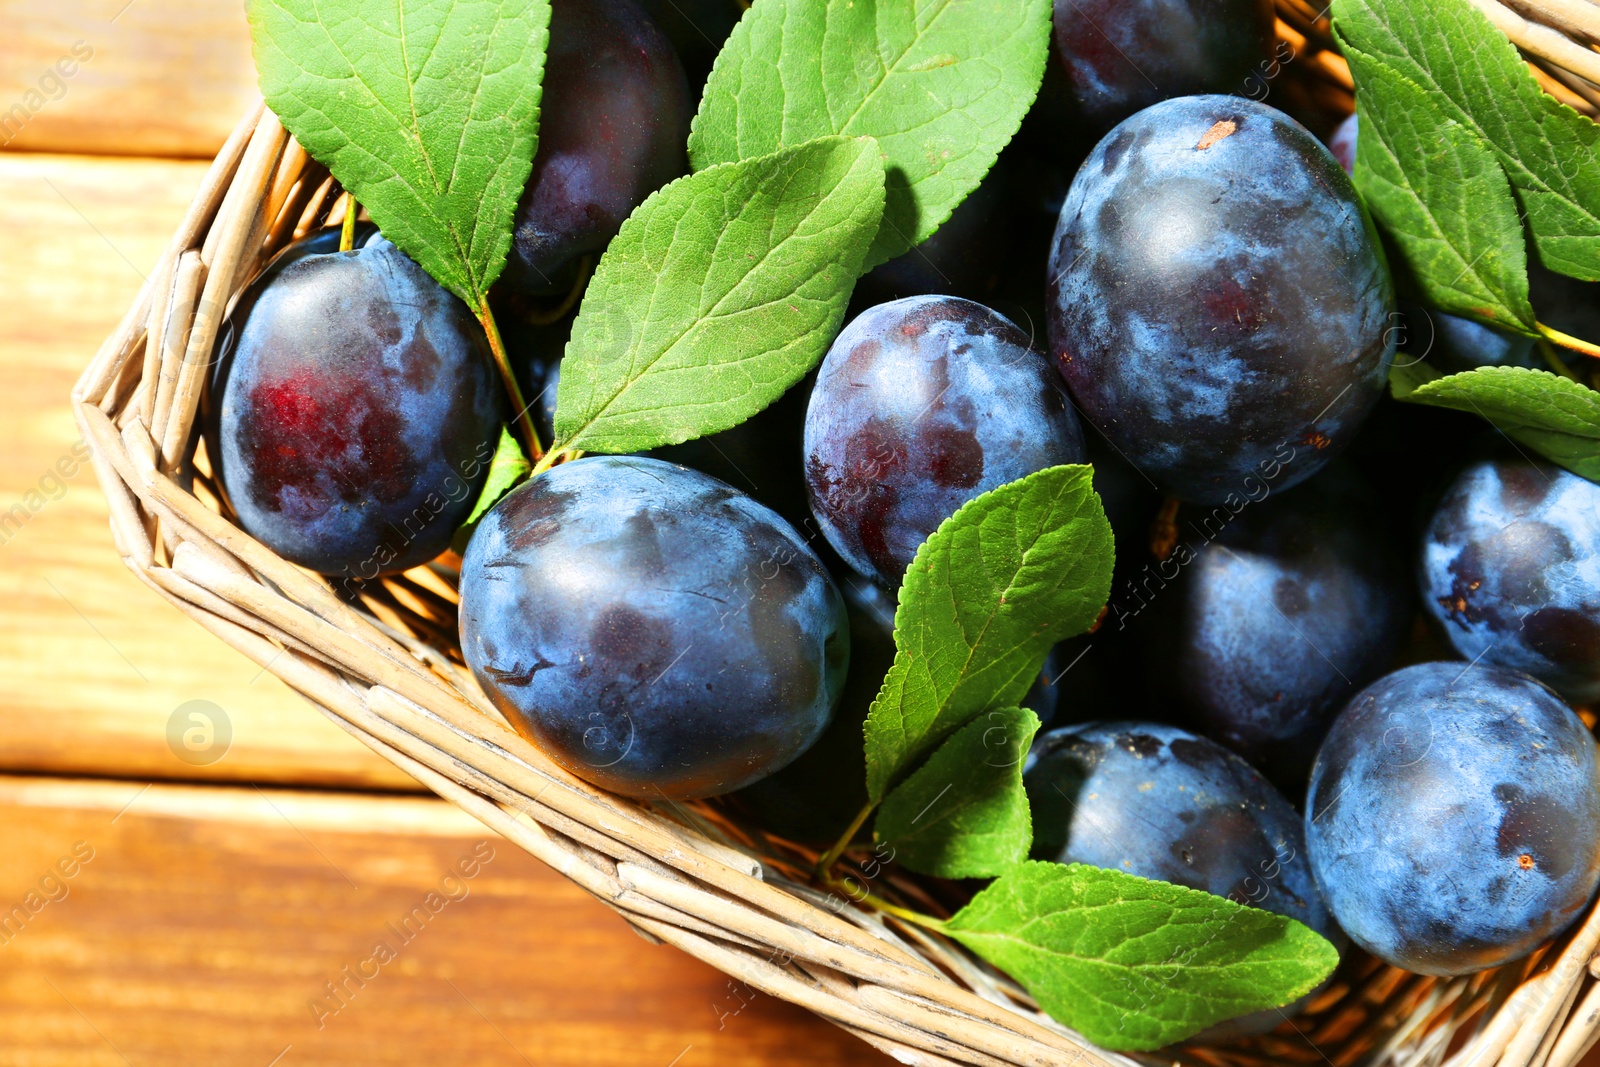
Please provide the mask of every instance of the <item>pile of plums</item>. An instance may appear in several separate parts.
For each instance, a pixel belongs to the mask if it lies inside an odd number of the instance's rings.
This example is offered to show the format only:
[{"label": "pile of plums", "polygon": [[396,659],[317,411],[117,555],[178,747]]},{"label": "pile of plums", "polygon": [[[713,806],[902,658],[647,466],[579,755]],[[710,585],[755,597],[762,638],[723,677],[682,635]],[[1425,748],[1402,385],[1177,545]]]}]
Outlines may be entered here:
[{"label": "pile of plums", "polygon": [[[1450,369],[1539,362],[1530,343],[1402,301],[1376,233],[1340,160],[1303,125],[1246,89],[1271,57],[1271,6],[1262,0],[1062,0],[1055,5],[1055,62],[1036,111],[987,182],[927,244],[863,278],[850,319],[814,375],[744,426],[650,455],[592,456],[558,464],[512,491],[483,518],[460,562],[460,648],[475,677],[506,717],[578,776],[632,797],[719,796],[774,832],[812,841],[836,835],[863,803],[861,724],[891,656],[896,589],[919,544],[965,501],[1048,466],[1091,462],[1118,541],[1114,592],[1099,629],[1058,646],[1026,702],[1047,723],[1026,764],[1038,857],[1108,867],[1202,889],[1278,912],[1408,970],[1457,975],[1520,957],[1574,921],[1600,883],[1600,762],[1580,707],[1600,696],[1600,488],[1455,414],[1396,405],[1384,392],[1396,354]],[[332,577],[343,591],[437,558],[473,508],[506,412],[473,315],[379,234],[364,232],[350,252],[320,232],[282,252],[231,312],[208,397],[208,453],[236,522],[283,557]],[[547,431],[570,314],[551,316],[635,205],[684,170],[691,90],[673,43],[632,0],[555,0],[540,152],[517,213],[514,250],[494,302]],[[1595,304],[1591,291],[1538,274],[1533,297],[1547,321]],[[1348,166],[1357,131],[1348,124],[1334,140]]]}]

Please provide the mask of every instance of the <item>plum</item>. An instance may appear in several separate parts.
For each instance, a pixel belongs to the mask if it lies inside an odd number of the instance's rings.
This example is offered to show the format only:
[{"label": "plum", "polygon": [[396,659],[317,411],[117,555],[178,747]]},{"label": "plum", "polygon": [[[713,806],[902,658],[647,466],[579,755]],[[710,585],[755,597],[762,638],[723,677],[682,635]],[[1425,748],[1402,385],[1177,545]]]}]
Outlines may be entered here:
[{"label": "plum", "polygon": [[608,790],[633,796],[683,798],[720,794],[751,784],[800,756],[826,729],[848,665],[849,637],[843,601],[819,559],[778,515],[722,482],[683,467],[644,457],[593,456],[559,465],[518,487],[486,514],[467,548],[461,571],[461,636],[464,658],[490,698],[509,720],[572,772]]},{"label": "plum", "polygon": [[933,296],[901,299],[869,309],[844,328],[825,357],[809,400],[804,432],[806,476],[812,511],[829,543],[856,572],[889,587],[897,586],[921,542],[966,501],[1001,485],[1053,465],[1083,462],[1086,452],[1077,419],[1045,359],[1030,347],[1029,339],[1008,320],[980,304],[958,298]]},{"label": "plum", "polygon": [[1475,661],[1525,672],[1579,702],[1600,698],[1600,486],[1558,467],[1505,448],[1468,464],[1454,479],[1436,509],[1423,540],[1419,577],[1425,605],[1459,654]]},{"label": "plum", "polygon": [[1305,815],[1305,834],[1313,870],[1336,920],[1357,944],[1394,966],[1433,976],[1465,974],[1520,958],[1568,926],[1585,909],[1600,882],[1600,768],[1594,739],[1576,715],[1545,687],[1522,674],[1491,667],[1435,662],[1418,664],[1385,676],[1358,694],[1336,719],[1314,764]]},{"label": "plum", "polygon": [[1338,162],[1305,129],[1272,108],[1237,97],[1203,96],[1167,100],[1130,117],[1100,142],[1080,169],[1061,211],[1050,262],[1048,323],[1051,348],[1081,415],[1163,491],[1184,500],[1215,505],[1245,495],[1247,480],[1271,476],[1279,489],[1307,479],[1343,448],[1382,393],[1395,346],[1387,324],[1394,309],[1393,288],[1375,232]]},{"label": "plum", "polygon": [[559,0],[552,4],[537,153],[514,219],[514,238],[501,286],[522,298],[566,293],[573,285],[581,256],[601,253],[629,214],[651,193],[687,170],[686,146],[692,109],[682,65],[666,36],[632,0]]},{"label": "plum", "polygon": [[467,307],[388,241],[376,235],[351,252],[337,252],[337,241],[322,233],[286,248],[238,300],[222,332],[207,405],[208,447],[223,494],[242,528],[279,555],[321,573],[360,581],[415,566],[441,553],[477,499],[501,425],[504,405],[484,334]]},{"label": "plum", "polygon": [[1367,486],[1348,468],[1337,464],[1301,486],[1254,503],[1214,531],[1201,522],[1184,524],[1177,555],[1182,570],[1170,588],[1158,591],[1140,633],[1145,671],[1158,702],[1179,710],[1190,726],[1240,754],[1286,790],[1302,786],[1319,744],[1334,715],[1359,688],[1383,673],[1406,635],[1413,612],[1405,568]]}]

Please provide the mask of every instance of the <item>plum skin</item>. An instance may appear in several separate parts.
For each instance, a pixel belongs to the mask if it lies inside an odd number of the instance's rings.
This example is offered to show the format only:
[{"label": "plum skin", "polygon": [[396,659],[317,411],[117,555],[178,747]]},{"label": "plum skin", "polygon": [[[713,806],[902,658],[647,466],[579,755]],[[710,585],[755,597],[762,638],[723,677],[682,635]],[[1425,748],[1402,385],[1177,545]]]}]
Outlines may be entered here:
[{"label": "plum skin", "polygon": [[1418,576],[1425,606],[1459,654],[1471,660],[1528,673],[1576,702],[1600,698],[1600,487],[1561,468],[1507,451],[1470,462],[1455,478],[1438,505],[1424,535]]},{"label": "plum skin", "polygon": [[1055,0],[1053,10],[1053,49],[1066,74],[1075,112],[1099,135],[1138,110],[1171,97],[1204,93],[1244,93],[1252,74],[1271,59],[1275,20],[1270,0]]},{"label": "plum skin", "polygon": [[376,236],[350,252],[326,251],[330,238],[325,233],[288,247],[238,301],[221,336],[207,407],[207,433],[218,482],[241,528],[281,556],[323,574],[359,581],[416,566],[440,554],[470,511],[491,459],[505,408],[483,331],[464,304],[388,241]]},{"label": "plum skin", "polygon": [[1012,323],[984,306],[960,298],[922,296],[893,301],[865,310],[840,333],[823,361],[809,401],[804,431],[807,488],[813,514],[829,543],[853,570],[887,587],[896,588],[920,544],[966,500],[1052,465],[1085,462],[1086,452],[1077,419],[1046,361]]},{"label": "plum skin", "polygon": [[1287,791],[1303,784],[1323,735],[1337,712],[1358,689],[1382,673],[1407,633],[1412,611],[1405,566],[1392,546],[1372,494],[1353,471],[1338,464],[1293,490],[1274,494],[1241,512],[1212,539],[1196,546],[1172,589],[1154,597],[1149,621],[1139,627],[1145,669],[1159,704],[1179,708],[1190,726],[1241,755]]},{"label": "plum skin", "polygon": [[684,798],[714,795],[749,785],[797,758],[825,731],[848,666],[849,638],[843,601],[820,561],[780,516],[723,483],[686,468],[642,457],[594,456],[559,465],[515,489],[486,515],[467,548],[461,571],[461,643],[466,661],[490,698],[512,723],[575,774],[605,789],[633,796]]},{"label": "plum skin", "polygon": [[1233,97],[1205,96],[1168,99],[1129,118],[1099,143],[1079,170],[1061,210],[1050,259],[1048,318],[1051,348],[1081,415],[1166,492],[1193,503],[1218,504],[1289,449],[1280,489],[1306,479],[1341,450],[1381,395],[1393,355],[1393,288],[1376,234],[1347,176],[1328,151],[1297,123],[1267,106]]},{"label": "plum skin", "polygon": [[1360,693],[1337,718],[1314,764],[1305,815],[1307,845],[1317,879],[1340,926],[1363,948],[1393,965],[1424,974],[1458,976],[1520,958],[1570,924],[1591,901],[1600,878],[1600,768],[1594,740],[1579,718],[1548,689],[1522,674],[1497,668],[1437,662],[1414,665],[1384,677]]},{"label": "plum skin", "polygon": [[1144,722],[1098,722],[1059,728],[1041,736],[1027,762],[1024,781],[1033,815],[1035,858],[1106,868],[1197,889],[1296,919],[1336,943],[1340,937],[1313,878],[1304,847],[1300,819],[1288,801],[1241,758],[1211,741],[1173,726]]},{"label": "plum skin", "polygon": [[565,293],[572,283],[580,256],[602,252],[625,219],[649,194],[687,171],[686,146],[692,109],[685,73],[670,40],[632,0],[562,0],[552,5],[537,154],[515,214],[513,244],[504,272],[503,287],[525,297]]}]

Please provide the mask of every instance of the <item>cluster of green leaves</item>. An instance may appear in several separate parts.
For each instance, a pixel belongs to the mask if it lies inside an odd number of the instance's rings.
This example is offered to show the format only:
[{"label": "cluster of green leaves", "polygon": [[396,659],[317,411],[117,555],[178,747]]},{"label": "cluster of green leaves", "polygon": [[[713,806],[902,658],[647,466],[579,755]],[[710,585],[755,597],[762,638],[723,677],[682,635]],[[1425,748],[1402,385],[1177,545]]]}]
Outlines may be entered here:
[{"label": "cluster of green leaves", "polygon": [[[1582,279],[1600,281],[1600,126],[1543,92],[1515,48],[1469,0],[1334,0],[1335,31],[1356,80],[1360,125],[1354,180],[1427,304],[1513,333],[1567,341],[1539,322],[1529,298],[1527,237],[1545,267]],[[1599,395],[1556,374],[1485,367],[1418,389],[1431,371],[1409,366],[1396,371],[1395,394],[1405,400],[1478,412],[1502,430],[1579,474],[1593,478],[1600,467],[1600,441],[1592,431]]]},{"label": "cluster of green leaves", "polygon": [[1023,983],[1051,1015],[1107,1048],[1147,1049],[1169,1044],[1226,1018],[1284,1005],[1316,986],[1337,964],[1337,953],[1323,938],[1293,920],[1198,891],[1092,867],[1029,861],[1033,825],[1020,771],[1039,721],[1018,705],[1054,644],[1091,626],[1110,593],[1113,536],[1087,466],[1060,466],[1012,482],[966,503],[921,545],[903,580],[895,621],[896,658],[869,713],[864,735],[869,801],[878,807],[873,833],[909,869],[949,878],[996,877],[994,882],[940,928]]}]

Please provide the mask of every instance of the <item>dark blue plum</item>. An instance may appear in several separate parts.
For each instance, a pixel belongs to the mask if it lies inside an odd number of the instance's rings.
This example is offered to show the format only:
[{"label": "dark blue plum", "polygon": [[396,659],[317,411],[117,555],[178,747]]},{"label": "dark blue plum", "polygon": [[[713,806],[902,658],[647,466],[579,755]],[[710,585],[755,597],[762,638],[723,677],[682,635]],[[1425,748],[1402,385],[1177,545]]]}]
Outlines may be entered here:
[{"label": "dark blue plum", "polygon": [[1304,485],[1250,505],[1228,521],[1212,528],[1210,515],[1179,523],[1183,535],[1171,561],[1180,573],[1171,586],[1155,593],[1141,634],[1145,671],[1159,702],[1178,710],[1191,727],[1238,753],[1288,791],[1302,787],[1323,735],[1337,712],[1360,687],[1379,676],[1390,663],[1407,633],[1413,610],[1407,573],[1369,490],[1349,468],[1337,464]]},{"label": "dark blue plum", "polygon": [[850,646],[844,604],[821,562],[778,515],[714,478],[651,458],[602,456],[562,464],[518,487],[485,516],[466,551],[461,574],[461,641],[466,661],[495,704],[511,722],[574,773],[604,788],[631,796],[683,798],[715,795],[748,785],[794,760],[824,732],[846,673]]},{"label": "dark blue plum", "polygon": [[523,298],[566,293],[573,283],[581,256],[598,256],[633,209],[651,193],[687,170],[686,144],[692,107],[682,65],[666,36],[632,0],[560,0],[552,5],[548,50],[545,66],[537,155],[515,215],[513,243],[501,287]]},{"label": "dark blue plum", "polygon": [[1458,663],[1424,663],[1388,675],[1359,694],[1335,721],[1314,766],[1304,819],[1311,863],[1335,918],[1357,944],[1396,967],[1432,975],[1460,975],[1521,958],[1569,925],[1585,909],[1600,881],[1600,769],[1594,740],[1579,718],[1547,688],[1517,672]]},{"label": "dark blue plum", "polygon": [[1303,844],[1301,821],[1291,804],[1244,760],[1213,742],[1172,726],[1139,722],[1105,722],[1059,728],[1043,735],[1026,765],[1024,780],[1033,815],[1035,858],[1107,868],[1205,891],[1296,919],[1337,942],[1337,931],[1314,881]]},{"label": "dark blue plum", "polygon": [[1075,119],[1099,135],[1137,111],[1171,97],[1204,93],[1247,93],[1265,78],[1262,71],[1270,65],[1275,35],[1271,0],[1054,0],[1053,23],[1055,53],[1066,74]]},{"label": "dark blue plum", "polygon": [[1271,108],[1236,97],[1206,96],[1171,99],[1132,116],[1100,142],[1079,171],[1061,211],[1049,268],[1049,334],[1053,354],[1083,417],[1164,491],[1186,501],[1215,504],[1242,493],[1247,479],[1269,477],[1279,489],[1306,479],[1346,445],[1383,391],[1395,344],[1386,326],[1395,307],[1391,279],[1373,228],[1338,162],[1303,127]]},{"label": "dark blue plum", "polygon": [[1045,359],[1030,347],[1029,339],[1009,321],[980,304],[953,297],[913,297],[879,305],[861,314],[838,336],[824,360],[810,398],[804,433],[807,485],[813,513],[829,543],[856,572],[892,588],[898,585],[919,544],[967,500],[1053,464],[1083,463],[1086,453],[1077,419]]},{"label": "dark blue plum", "polygon": [[1470,463],[1450,485],[1433,516],[1423,540],[1420,579],[1424,602],[1458,653],[1471,660],[1528,673],[1578,702],[1600,698],[1600,486],[1553,465],[1508,451]]},{"label": "dark blue plum", "polygon": [[287,249],[242,296],[222,333],[207,410],[207,432],[220,486],[242,529],[285,558],[325,574],[360,580],[407,569],[439,555],[469,512],[484,479],[503,417],[503,404],[483,331],[466,307],[391,243],[379,236],[344,254],[326,233]]}]

